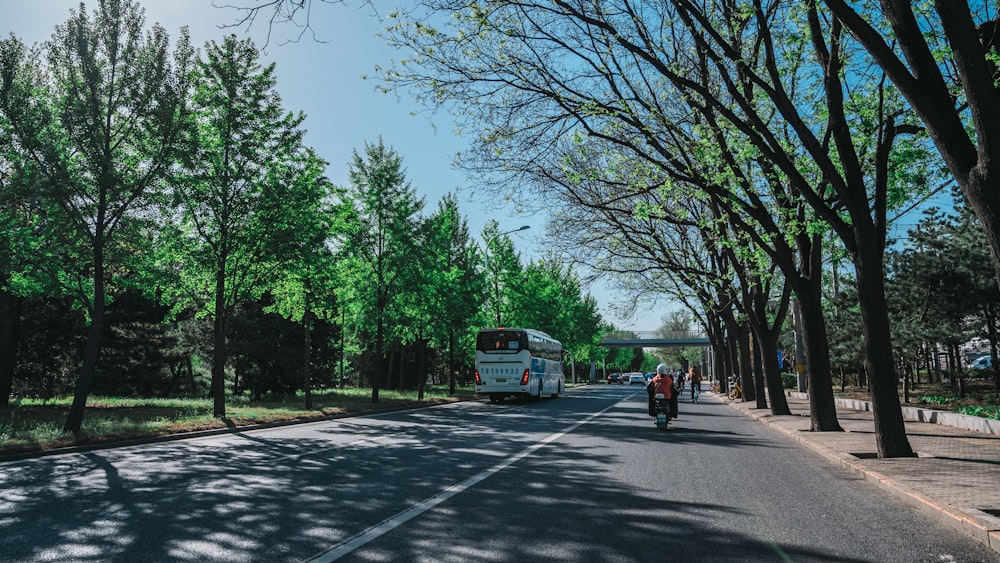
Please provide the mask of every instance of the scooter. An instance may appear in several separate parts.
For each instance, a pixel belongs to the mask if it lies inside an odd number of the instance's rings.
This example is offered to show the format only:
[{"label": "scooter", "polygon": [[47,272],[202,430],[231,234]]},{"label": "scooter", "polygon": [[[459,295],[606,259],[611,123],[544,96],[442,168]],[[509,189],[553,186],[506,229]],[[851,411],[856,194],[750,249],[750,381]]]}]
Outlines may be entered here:
[{"label": "scooter", "polygon": [[654,409],[656,424],[657,428],[662,431],[667,429],[670,416],[669,398],[668,400],[663,393],[658,393],[654,395]]}]

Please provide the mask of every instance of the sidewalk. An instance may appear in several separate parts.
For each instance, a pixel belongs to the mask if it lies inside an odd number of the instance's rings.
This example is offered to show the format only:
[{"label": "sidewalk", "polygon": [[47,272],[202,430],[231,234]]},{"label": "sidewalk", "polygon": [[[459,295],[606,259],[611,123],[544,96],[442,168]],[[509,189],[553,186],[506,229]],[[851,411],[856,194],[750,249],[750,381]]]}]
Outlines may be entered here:
[{"label": "sidewalk", "polygon": [[725,396],[714,395],[731,407],[788,436],[823,456],[871,482],[939,521],[963,532],[1000,553],[1000,436],[925,422],[904,421],[911,446],[919,458],[878,459],[872,413],[838,407],[838,419],[845,432],[810,432],[809,405],[807,400],[799,397],[787,397],[793,416],[774,417],[768,410],[756,409],[756,402],[729,402]]}]

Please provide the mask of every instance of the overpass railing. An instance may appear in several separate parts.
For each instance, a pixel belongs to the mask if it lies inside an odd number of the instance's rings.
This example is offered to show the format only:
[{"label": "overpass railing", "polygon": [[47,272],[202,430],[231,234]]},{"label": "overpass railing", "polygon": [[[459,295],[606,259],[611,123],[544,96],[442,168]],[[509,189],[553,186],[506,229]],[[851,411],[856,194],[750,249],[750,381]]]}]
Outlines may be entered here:
[{"label": "overpass railing", "polygon": [[708,338],[707,334],[702,331],[632,331],[624,330],[622,331],[607,331],[602,338],[605,340],[703,340]]}]

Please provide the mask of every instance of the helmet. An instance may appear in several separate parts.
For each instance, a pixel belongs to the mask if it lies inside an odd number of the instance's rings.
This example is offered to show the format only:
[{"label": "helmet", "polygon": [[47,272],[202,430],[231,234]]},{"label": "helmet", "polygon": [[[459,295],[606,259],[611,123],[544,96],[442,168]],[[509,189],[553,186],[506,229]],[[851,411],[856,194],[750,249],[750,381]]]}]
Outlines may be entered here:
[{"label": "helmet", "polygon": [[668,369],[666,365],[661,363],[656,368],[656,373],[659,375],[667,375],[668,373]]}]

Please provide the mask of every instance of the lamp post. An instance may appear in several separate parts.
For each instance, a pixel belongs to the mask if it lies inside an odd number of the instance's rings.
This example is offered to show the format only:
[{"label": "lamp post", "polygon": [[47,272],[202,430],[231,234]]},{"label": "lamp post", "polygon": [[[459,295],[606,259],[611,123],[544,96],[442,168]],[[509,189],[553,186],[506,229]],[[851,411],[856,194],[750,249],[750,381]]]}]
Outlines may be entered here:
[{"label": "lamp post", "polygon": [[[489,249],[491,244],[498,238],[505,235],[526,230],[531,228],[530,225],[524,225],[518,228],[496,234],[487,240],[484,247],[484,256],[485,268],[488,274],[489,272]],[[501,313],[498,306],[496,317],[496,326],[501,326]],[[498,294],[499,292],[499,287],[494,283],[494,288]],[[497,295],[496,301],[499,301],[499,296]],[[495,277],[493,281],[497,281]]]}]

